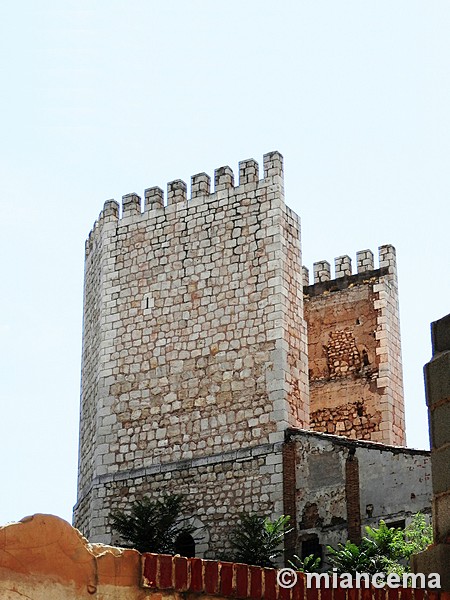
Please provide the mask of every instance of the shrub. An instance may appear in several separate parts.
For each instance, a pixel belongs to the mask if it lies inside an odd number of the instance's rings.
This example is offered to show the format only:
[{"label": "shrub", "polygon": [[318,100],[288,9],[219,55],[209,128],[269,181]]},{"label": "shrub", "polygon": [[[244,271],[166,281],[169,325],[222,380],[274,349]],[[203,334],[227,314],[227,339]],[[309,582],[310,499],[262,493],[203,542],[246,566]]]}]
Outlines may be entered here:
[{"label": "shrub", "polygon": [[282,544],[285,534],[289,532],[288,525],[290,516],[282,516],[272,522],[267,518],[257,515],[249,515],[241,514],[239,523],[234,529],[231,535],[232,554],[231,559],[236,562],[265,567],[273,567],[275,559],[279,557],[283,552]]},{"label": "shrub", "polygon": [[184,498],[180,495],[164,496],[161,500],[153,501],[146,497],[136,501],[131,507],[130,512],[116,511],[111,513],[112,526],[132,548],[136,549],[140,552],[147,552],[175,554],[175,540],[182,534],[189,534],[193,532],[193,528],[184,525],[185,519],[180,518],[184,503]]}]

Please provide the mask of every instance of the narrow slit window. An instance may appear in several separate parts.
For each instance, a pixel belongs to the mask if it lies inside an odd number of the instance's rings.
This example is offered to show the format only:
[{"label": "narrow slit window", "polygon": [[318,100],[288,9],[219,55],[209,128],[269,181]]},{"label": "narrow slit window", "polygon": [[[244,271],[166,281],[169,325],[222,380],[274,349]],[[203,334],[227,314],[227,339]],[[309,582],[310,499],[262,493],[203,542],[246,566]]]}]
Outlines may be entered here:
[{"label": "narrow slit window", "polygon": [[148,294],[143,297],[142,306],[142,307],[144,314],[150,314],[154,306],[154,301],[153,297],[149,294]]}]

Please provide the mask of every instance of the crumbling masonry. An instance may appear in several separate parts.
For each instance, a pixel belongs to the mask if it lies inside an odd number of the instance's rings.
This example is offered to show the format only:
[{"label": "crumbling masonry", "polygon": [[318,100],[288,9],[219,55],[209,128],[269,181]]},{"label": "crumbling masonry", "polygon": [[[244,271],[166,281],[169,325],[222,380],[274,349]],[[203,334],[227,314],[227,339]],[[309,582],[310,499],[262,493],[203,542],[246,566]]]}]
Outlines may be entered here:
[{"label": "crumbling masonry", "polygon": [[[372,475],[345,466],[349,455],[380,466],[380,477],[401,477],[406,468],[408,476],[398,498],[379,498],[379,490],[361,490],[362,501],[377,506],[368,518],[404,518],[419,509],[428,510],[430,501],[428,453],[390,447],[405,445],[404,414],[395,253],[393,246],[381,246],[377,266],[369,249],[357,253],[357,273],[352,274],[350,257],[338,257],[333,280],[326,260],[314,265],[314,283],[309,285],[307,269],[302,269],[299,218],[284,202],[283,158],[277,151],[264,156],[263,176],[260,180],[258,163],[252,159],[239,163],[239,184],[228,166],[215,170],[213,192],[207,174],[193,175],[189,200],[185,182],[177,180],[168,184],[166,206],[161,188],[146,189],[144,201],[135,193],[123,197],[121,216],[118,203],[107,201],[86,243],[78,500],[73,521],[91,541],[112,542],[109,511],[126,507],[142,494],[185,493],[198,530],[196,553],[213,558],[226,544],[227,532],[241,511],[291,515],[295,533],[290,550],[315,535],[321,544],[342,539],[354,525],[354,511],[348,516],[350,482],[344,473],[359,471],[359,487]],[[360,505],[359,523],[367,522],[365,506]]]}]

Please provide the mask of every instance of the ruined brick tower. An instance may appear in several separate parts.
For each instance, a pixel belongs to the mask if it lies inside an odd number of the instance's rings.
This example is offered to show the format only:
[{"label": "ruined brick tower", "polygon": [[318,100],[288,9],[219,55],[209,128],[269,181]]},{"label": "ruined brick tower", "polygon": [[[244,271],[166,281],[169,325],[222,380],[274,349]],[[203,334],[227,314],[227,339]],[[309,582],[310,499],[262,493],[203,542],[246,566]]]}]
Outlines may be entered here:
[{"label": "ruined brick tower", "polygon": [[[276,152],[265,155],[262,180],[255,160],[240,162],[238,186],[229,166],[215,170],[214,191],[210,191],[210,178],[204,173],[192,176],[189,200],[185,182],[178,180],[168,183],[166,206],[161,188],[146,189],[144,203],[135,193],[123,197],[121,217],[117,202],[107,201],[86,243],[78,498],[73,521],[91,541],[111,542],[110,510],[126,507],[143,493],[185,492],[203,537],[197,552],[212,557],[229,530],[230,520],[245,510],[279,516],[284,511],[283,472],[284,433],[291,428],[328,430],[327,421],[333,421],[336,433],[399,444],[404,442],[400,354],[394,256],[392,247],[382,249],[380,267],[374,270],[367,252],[356,275],[350,275],[345,258],[332,283],[325,262],[313,285],[306,287],[306,318],[310,320],[309,347],[304,313],[299,218],[285,205],[282,156]],[[310,423],[309,378],[312,390]]]}]

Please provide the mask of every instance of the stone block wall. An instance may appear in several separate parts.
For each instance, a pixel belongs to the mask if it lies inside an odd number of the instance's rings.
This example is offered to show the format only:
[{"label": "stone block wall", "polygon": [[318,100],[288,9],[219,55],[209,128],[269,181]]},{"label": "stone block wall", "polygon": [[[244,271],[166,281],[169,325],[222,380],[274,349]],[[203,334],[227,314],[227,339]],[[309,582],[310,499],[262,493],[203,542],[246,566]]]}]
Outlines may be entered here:
[{"label": "stone block wall", "polygon": [[358,439],[374,440],[389,444],[405,445],[404,407],[395,249],[391,246],[380,246],[379,251],[379,267],[375,269],[373,254],[369,249],[357,253],[357,273],[352,275],[351,260],[348,255],[335,258],[335,278],[331,280],[331,267],[326,260],[314,264],[314,282],[309,286],[308,271],[304,269],[305,318],[308,326],[308,348],[310,391],[310,429]]},{"label": "stone block wall", "polygon": [[429,422],[433,492],[433,499],[432,503],[434,544],[421,553],[412,557],[412,565],[415,572],[429,573],[438,572],[442,574],[442,589],[450,594],[450,314],[431,324],[432,344],[433,357],[424,367],[425,385]]},{"label": "stone block wall", "polygon": [[80,516],[85,515],[85,520],[79,519],[81,530],[90,531],[91,539],[110,540],[117,545],[123,541],[111,528],[110,512],[117,509],[127,511],[135,500],[145,495],[155,499],[171,493],[181,493],[186,498],[184,516],[194,528],[195,555],[206,558],[215,559],[229,555],[230,547],[229,540],[230,532],[237,523],[240,513],[274,514],[279,515],[283,513],[282,483],[283,479],[282,460],[282,442],[228,452],[201,458],[182,460],[98,477],[93,483],[91,491],[85,498],[86,504],[92,507],[93,515],[81,505],[77,510]]},{"label": "stone block wall", "polygon": [[[190,199],[184,181],[169,182],[165,206],[161,188],[146,189],[143,207],[137,194],[124,195],[121,216],[117,203],[108,200],[86,244],[86,254],[79,479],[75,523],[94,540],[105,541],[106,514],[117,501],[110,496],[101,497],[93,489],[109,477],[137,481],[144,470],[205,457],[222,464],[222,453],[272,444],[283,439],[285,427],[307,427],[309,420],[306,326],[303,320],[299,218],[284,204],[283,164],[281,154],[274,152],[264,156],[264,177],[259,179],[259,165],[252,159],[239,164],[239,185],[235,187],[233,174],[229,166],[216,169],[212,193],[209,177],[203,173],[192,176]],[[271,498],[272,514],[276,514],[278,496]]]},{"label": "stone block wall", "polygon": [[[299,218],[284,203],[283,158],[277,151],[264,155],[262,179],[255,159],[239,162],[239,182],[235,185],[233,171],[227,166],[215,170],[213,184],[206,172],[192,176],[190,197],[185,182],[176,179],[168,184],[166,197],[159,186],[146,189],[143,200],[134,192],[123,197],[121,207],[113,200],[107,201],[86,243],[78,498],[73,521],[92,541],[111,543],[110,511],[127,507],[140,496],[183,491],[207,539],[198,546],[201,556],[214,557],[221,548],[222,539],[241,511],[258,512],[277,517],[293,504],[286,451],[282,447],[286,428],[307,428],[350,437],[399,444],[405,443],[395,255],[393,246],[380,247],[378,269],[369,250],[357,252],[358,273],[353,276],[348,255],[336,258],[334,280],[327,260],[314,264],[314,284],[309,285],[307,268],[302,271]],[[354,464],[347,471],[358,472]]]}]

